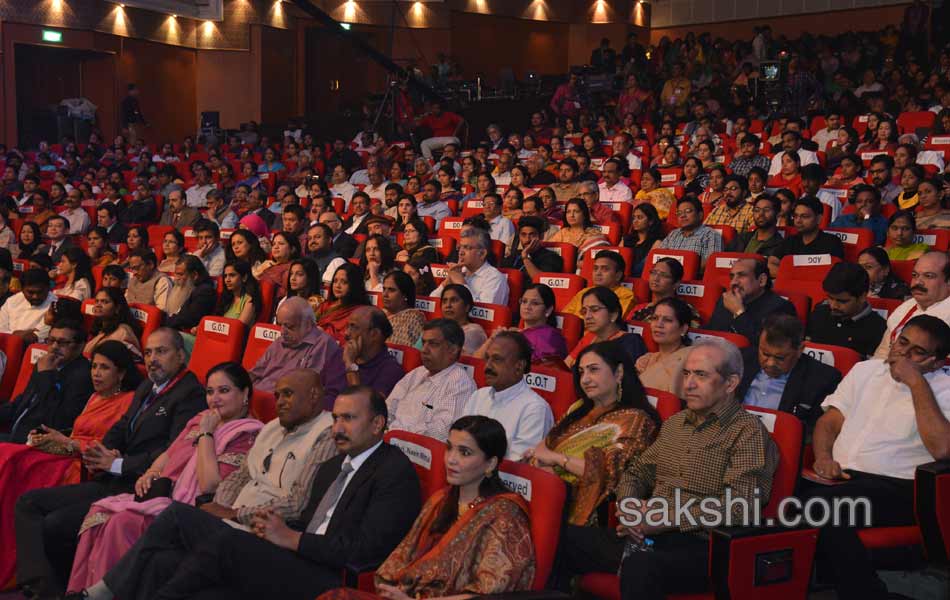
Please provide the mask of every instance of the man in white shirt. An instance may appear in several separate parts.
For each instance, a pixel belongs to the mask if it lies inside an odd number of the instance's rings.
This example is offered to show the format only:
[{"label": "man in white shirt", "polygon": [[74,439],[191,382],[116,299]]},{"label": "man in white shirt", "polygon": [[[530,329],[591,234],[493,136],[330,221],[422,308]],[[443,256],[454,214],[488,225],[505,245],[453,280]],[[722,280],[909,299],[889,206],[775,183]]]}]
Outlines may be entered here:
[{"label": "man in white shirt", "polygon": [[447,439],[450,426],[456,419],[464,414],[463,408],[476,389],[474,381],[465,367],[458,363],[465,337],[462,328],[453,320],[442,318],[428,321],[423,330],[421,355],[423,364],[405,375],[395,386],[386,401],[389,414],[389,429],[407,431],[424,435],[443,441]]},{"label": "man in white shirt", "polygon": [[502,198],[496,193],[492,192],[485,195],[483,199],[483,215],[491,228],[491,239],[500,241],[509,249],[515,234],[515,228],[511,220],[502,215]]},{"label": "man in white shirt", "polygon": [[26,345],[46,340],[50,328],[44,321],[45,315],[50,306],[56,302],[56,296],[50,292],[50,282],[48,274],[40,269],[29,269],[21,277],[22,291],[10,297],[0,308],[0,333],[11,334],[21,337]]},{"label": "man in white shirt", "polygon": [[626,168],[624,171],[642,170],[642,160],[636,153],[632,151],[634,141],[631,135],[626,132],[622,132],[615,135],[612,140],[612,146],[613,158],[624,161]]},{"label": "man in white shirt", "polygon": [[923,314],[932,315],[950,323],[950,259],[945,252],[932,251],[924,254],[917,261],[911,277],[911,298],[907,300],[891,313],[887,320],[887,328],[881,341],[873,357],[883,359],[889,355],[890,346],[900,331],[912,317]]},{"label": "man in white shirt", "polygon": [[226,254],[219,242],[220,231],[216,223],[205,219],[201,221],[195,226],[196,236],[198,240],[198,246],[192,254],[200,259],[211,277],[217,277],[223,275],[226,259]]},{"label": "man in white shirt", "polygon": [[510,185],[511,179],[511,169],[515,163],[513,151],[509,148],[504,148],[499,154],[499,158],[498,163],[491,175],[497,185],[505,186]]},{"label": "man in white shirt", "polygon": [[802,490],[803,501],[814,498],[832,502],[841,498],[866,499],[867,503],[855,503],[848,516],[851,523],[831,523],[820,530],[816,558],[828,566],[840,598],[885,598],[887,589],[876,576],[870,554],[858,537],[857,527],[905,526],[914,524],[914,477],[917,466],[950,458],[950,375],[943,365],[950,349],[950,325],[935,316],[919,315],[909,320],[890,346],[886,360],[873,359],[856,364],[822,405],[825,412],[816,425],[813,437],[815,484]]},{"label": "man in white shirt", "polygon": [[69,222],[69,232],[72,234],[84,235],[90,227],[91,223],[90,217],[86,210],[81,207],[82,195],[78,189],[73,189],[68,192],[64,202],[65,210],[60,213]]},{"label": "man in white shirt", "polygon": [[477,390],[466,403],[463,415],[481,415],[495,419],[504,426],[508,441],[507,459],[518,461],[527,450],[535,448],[544,438],[555,422],[549,404],[530,388],[525,381],[525,375],[530,370],[532,350],[530,343],[520,332],[500,330],[490,340],[485,357],[485,379],[488,386]]},{"label": "man in white shirt", "polygon": [[826,151],[829,142],[836,141],[838,132],[841,126],[841,115],[834,112],[828,112],[825,117],[826,126],[822,129],[812,135],[811,140],[818,145],[818,151]]},{"label": "man in white shirt", "polygon": [[368,168],[368,183],[363,190],[371,199],[383,203],[385,198],[386,181],[379,167],[374,166]]},{"label": "man in white shirt", "polygon": [[206,168],[199,168],[196,173],[193,185],[186,190],[186,205],[195,209],[205,208],[207,203],[206,199],[208,192],[216,188],[210,180],[210,176]]},{"label": "man in white shirt", "polygon": [[818,163],[817,154],[813,151],[802,149],[801,145],[802,141],[801,135],[798,131],[792,130],[787,130],[782,133],[782,141],[783,151],[776,153],[772,160],[768,174],[770,177],[780,172],[782,163],[781,159],[786,152],[795,151],[801,159],[801,166]]},{"label": "man in white shirt", "polygon": [[450,264],[446,279],[431,295],[438,298],[444,286],[451,283],[464,285],[471,291],[475,302],[507,305],[509,293],[507,277],[486,261],[491,247],[491,239],[488,232],[474,227],[461,233],[461,242],[458,248],[459,262]]},{"label": "man in white shirt", "polygon": [[631,202],[633,198],[632,190],[620,180],[621,172],[621,166],[618,159],[612,158],[605,162],[603,169],[603,180],[598,184],[600,201],[610,205],[612,209],[617,202]]}]

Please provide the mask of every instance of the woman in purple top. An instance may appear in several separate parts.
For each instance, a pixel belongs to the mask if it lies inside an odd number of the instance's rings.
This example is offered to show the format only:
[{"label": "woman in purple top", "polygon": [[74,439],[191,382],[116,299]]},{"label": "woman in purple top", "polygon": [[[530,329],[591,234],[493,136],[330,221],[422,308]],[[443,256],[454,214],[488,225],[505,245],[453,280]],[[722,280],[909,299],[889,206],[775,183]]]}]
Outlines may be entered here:
[{"label": "woman in purple top", "polygon": [[[532,363],[537,363],[563,360],[567,355],[566,341],[560,330],[556,328],[555,311],[555,294],[548,285],[535,283],[525,288],[520,301],[520,314],[522,321],[522,328],[509,328],[523,334],[532,345]],[[477,358],[483,358],[489,344],[496,333],[505,328],[497,328],[492,335],[473,355]]]}]

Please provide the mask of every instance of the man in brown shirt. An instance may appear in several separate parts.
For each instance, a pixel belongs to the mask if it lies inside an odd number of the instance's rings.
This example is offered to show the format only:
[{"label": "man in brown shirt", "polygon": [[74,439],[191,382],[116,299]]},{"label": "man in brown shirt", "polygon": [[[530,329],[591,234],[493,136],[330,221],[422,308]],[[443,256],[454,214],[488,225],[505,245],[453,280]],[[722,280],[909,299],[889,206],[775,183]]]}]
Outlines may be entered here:
[{"label": "man in brown shirt", "polygon": [[559,203],[564,203],[573,198],[577,197],[581,197],[581,189],[580,185],[577,181],[577,176],[579,169],[577,162],[571,158],[566,158],[559,163],[558,176],[558,182],[551,186],[555,193],[556,198]]},{"label": "man in brown shirt", "polygon": [[[619,502],[621,523],[614,532],[603,528],[568,526],[562,535],[561,564],[577,573],[620,570],[622,598],[663,599],[667,594],[704,591],[708,584],[708,521],[719,518],[719,525],[745,525],[744,516],[752,517],[752,502],[767,503],[779,456],[777,447],[758,418],[744,411],[734,393],[742,378],[743,364],[739,350],[727,341],[712,337],[693,346],[685,361],[678,385],[679,396],[685,400],[687,408],[666,420],[654,444],[629,462],[615,492]],[[743,511],[736,499],[746,499],[749,511]],[[623,552],[627,543],[638,549],[649,550]],[[661,520],[660,506],[669,507]],[[645,522],[635,523],[646,512]]]}]

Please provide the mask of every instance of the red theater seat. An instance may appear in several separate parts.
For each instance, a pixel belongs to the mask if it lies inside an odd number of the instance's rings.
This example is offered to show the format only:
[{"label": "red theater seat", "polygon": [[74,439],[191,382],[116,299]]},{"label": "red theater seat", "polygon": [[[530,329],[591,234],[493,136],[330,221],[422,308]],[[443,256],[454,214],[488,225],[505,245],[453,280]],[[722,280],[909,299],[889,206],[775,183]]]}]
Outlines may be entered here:
[{"label": "red theater seat", "polygon": [[392,430],[385,433],[385,440],[390,444],[402,450],[411,461],[419,477],[423,503],[436,492],[446,486],[445,449],[445,444],[438,440],[422,435],[399,430]]},{"label": "red theater seat", "polygon": [[574,274],[558,273],[541,273],[537,279],[538,283],[544,284],[550,287],[554,293],[555,297],[555,306],[558,308],[564,308],[576,294],[586,287],[587,283],[583,277]]},{"label": "red theater seat", "polygon": [[821,362],[837,369],[843,376],[847,374],[856,363],[862,360],[861,356],[853,349],[834,345],[823,344],[819,344],[807,341],[803,351],[804,353]]},{"label": "red theater seat", "polygon": [[700,271],[700,260],[698,254],[691,251],[653,248],[648,254],[645,262],[645,266],[644,270],[646,271],[661,258],[669,257],[675,259],[683,265],[684,269],[683,280],[695,280]]},{"label": "red theater seat", "polygon": [[131,314],[140,324],[141,330],[140,343],[144,349],[147,339],[153,332],[161,326],[164,318],[164,313],[154,305],[135,303],[131,303],[129,306]]},{"label": "red theater seat", "polygon": [[206,316],[201,319],[197,329],[197,333],[194,346],[188,367],[203,384],[208,371],[214,366],[222,362],[231,361],[240,362],[244,347],[245,327],[243,323],[236,319]]},{"label": "red theater seat", "polygon": [[572,372],[564,368],[545,364],[534,364],[524,378],[527,384],[550,405],[555,421],[559,420],[566,413],[568,408],[576,402]]},{"label": "red theater seat", "polygon": [[[35,343],[28,346],[24,352],[22,362],[17,365],[12,364],[8,361],[7,368],[16,371],[15,383],[9,398],[10,399],[16,398],[26,388],[32,373],[35,364],[39,358],[48,352],[48,346],[44,344]],[[6,373],[3,378],[6,379]]]},{"label": "red theater seat", "polygon": [[21,337],[10,334],[0,334],[0,348],[6,357],[6,368],[0,380],[0,402],[4,402],[12,399],[12,392],[14,387],[17,382],[19,373],[19,366],[23,363],[24,353],[24,344]]},{"label": "red theater seat", "polygon": [[256,323],[251,329],[242,358],[242,366],[249,371],[255,366],[260,358],[273,343],[278,340],[281,334],[281,328],[275,325],[260,323]]},{"label": "red theater seat", "polygon": [[398,344],[386,343],[389,354],[399,363],[405,373],[408,373],[414,369],[422,365],[421,354],[418,349],[408,346]]},{"label": "red theater seat", "polygon": [[250,407],[250,414],[262,422],[267,423],[277,418],[275,394],[255,388],[252,395]]},{"label": "red theater seat", "polygon": [[724,288],[728,288],[730,280],[730,273],[732,266],[736,260],[745,259],[763,260],[762,255],[734,252],[718,252],[712,254],[706,263],[702,281],[714,281]]}]

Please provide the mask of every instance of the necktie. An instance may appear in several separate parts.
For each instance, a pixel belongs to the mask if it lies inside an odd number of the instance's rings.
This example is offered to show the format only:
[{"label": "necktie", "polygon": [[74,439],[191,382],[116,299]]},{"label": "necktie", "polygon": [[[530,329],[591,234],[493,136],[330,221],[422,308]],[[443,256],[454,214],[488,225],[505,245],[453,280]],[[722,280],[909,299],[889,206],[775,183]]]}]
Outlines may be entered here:
[{"label": "necktie", "polygon": [[129,426],[129,430],[132,431],[134,427],[136,421],[149,406],[154,399],[157,395],[153,387],[151,392],[143,399],[142,403],[137,411],[133,417],[130,421]]},{"label": "necktie", "polygon": [[328,513],[337,503],[341,495],[348,476],[353,470],[352,465],[348,462],[344,462],[338,476],[327,490],[316,509],[306,529],[307,533],[315,533],[325,519]]}]

